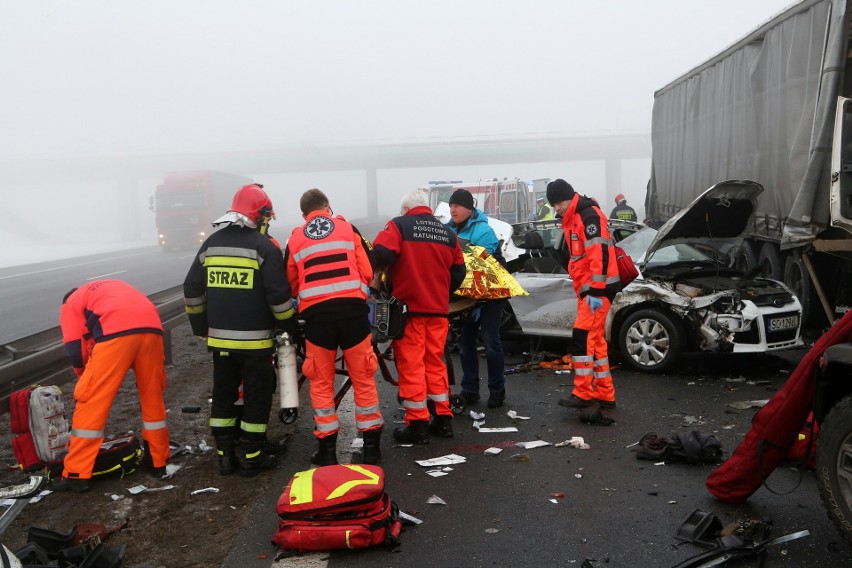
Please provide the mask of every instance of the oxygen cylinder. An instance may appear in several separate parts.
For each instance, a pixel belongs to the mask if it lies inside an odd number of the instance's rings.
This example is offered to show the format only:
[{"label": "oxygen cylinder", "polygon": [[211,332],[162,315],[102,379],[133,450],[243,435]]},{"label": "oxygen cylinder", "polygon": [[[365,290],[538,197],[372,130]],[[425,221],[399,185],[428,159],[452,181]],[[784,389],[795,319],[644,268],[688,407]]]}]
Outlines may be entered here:
[{"label": "oxygen cylinder", "polygon": [[299,402],[298,391],[298,379],[296,355],[296,347],[292,342],[289,334],[285,332],[277,336],[276,365],[280,405],[279,418],[284,424],[289,424],[295,421],[298,413]]}]

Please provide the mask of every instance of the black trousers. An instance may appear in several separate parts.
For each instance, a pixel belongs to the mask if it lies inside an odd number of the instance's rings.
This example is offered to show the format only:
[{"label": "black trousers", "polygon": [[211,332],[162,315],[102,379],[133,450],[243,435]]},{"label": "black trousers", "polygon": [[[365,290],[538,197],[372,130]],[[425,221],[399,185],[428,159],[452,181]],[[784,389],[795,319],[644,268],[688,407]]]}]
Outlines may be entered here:
[{"label": "black trousers", "polygon": [[243,403],[242,414],[239,418],[244,440],[262,443],[265,439],[276,381],[276,377],[270,354],[253,355],[231,352],[213,352],[214,369],[211,411],[211,431],[214,436],[239,434],[236,427],[237,409],[234,404],[238,397],[240,383],[243,383]]}]

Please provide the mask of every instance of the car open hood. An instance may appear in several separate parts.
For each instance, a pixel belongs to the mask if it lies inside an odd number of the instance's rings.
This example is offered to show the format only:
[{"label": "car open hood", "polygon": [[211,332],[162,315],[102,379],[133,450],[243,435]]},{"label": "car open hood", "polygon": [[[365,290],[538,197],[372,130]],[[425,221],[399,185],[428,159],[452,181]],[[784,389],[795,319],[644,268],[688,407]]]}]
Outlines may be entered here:
[{"label": "car open hood", "polygon": [[757,204],[757,198],[764,188],[759,183],[745,180],[731,180],[718,183],[707,190],[686,207],[673,216],[660,228],[647,250],[645,260],[649,259],[653,252],[662,247],[699,239],[703,241],[740,239],[752,224]]}]

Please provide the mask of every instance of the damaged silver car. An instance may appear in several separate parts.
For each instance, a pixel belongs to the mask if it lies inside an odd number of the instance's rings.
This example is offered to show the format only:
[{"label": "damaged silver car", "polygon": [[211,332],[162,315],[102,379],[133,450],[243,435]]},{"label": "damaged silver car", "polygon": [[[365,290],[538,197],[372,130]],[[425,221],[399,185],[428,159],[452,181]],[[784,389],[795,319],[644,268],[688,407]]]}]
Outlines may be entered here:
[{"label": "damaged silver car", "polygon": [[[625,227],[610,222],[611,233],[640,269],[640,276],[614,298],[607,322],[607,338],[627,366],[639,371],[662,372],[670,368],[683,352],[761,353],[800,345],[801,305],[790,289],[781,282],[745,274],[729,265],[730,257],[722,251],[735,250],[737,241],[753,220],[757,196],[764,189],[758,183],[744,181],[729,181],[714,185],[657,230],[643,226],[625,238]],[[553,233],[553,247],[523,247],[530,251],[522,270],[513,274],[530,296],[511,298],[510,304],[518,324],[525,335],[570,337],[577,310],[577,301],[570,278],[565,270],[564,235]],[[528,245],[540,239],[523,235],[524,243]]]}]

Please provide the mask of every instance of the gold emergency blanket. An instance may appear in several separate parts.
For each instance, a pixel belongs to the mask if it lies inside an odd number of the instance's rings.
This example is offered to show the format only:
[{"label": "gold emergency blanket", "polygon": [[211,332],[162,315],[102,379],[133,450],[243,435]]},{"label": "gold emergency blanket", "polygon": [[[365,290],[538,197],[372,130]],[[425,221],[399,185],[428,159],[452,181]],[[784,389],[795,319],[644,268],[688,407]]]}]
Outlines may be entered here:
[{"label": "gold emergency blanket", "polygon": [[465,246],[462,250],[465,262],[467,273],[461,285],[455,294],[462,297],[478,299],[502,299],[517,296],[524,296],[528,294],[505,268],[490,254],[481,246]]}]

